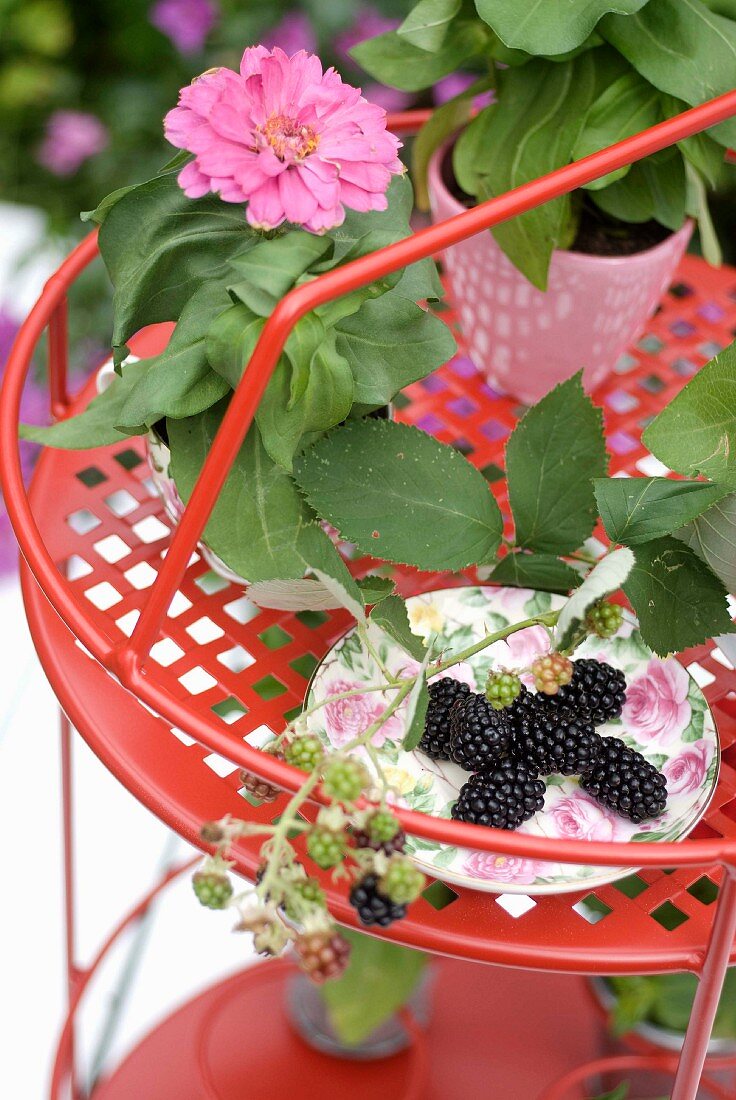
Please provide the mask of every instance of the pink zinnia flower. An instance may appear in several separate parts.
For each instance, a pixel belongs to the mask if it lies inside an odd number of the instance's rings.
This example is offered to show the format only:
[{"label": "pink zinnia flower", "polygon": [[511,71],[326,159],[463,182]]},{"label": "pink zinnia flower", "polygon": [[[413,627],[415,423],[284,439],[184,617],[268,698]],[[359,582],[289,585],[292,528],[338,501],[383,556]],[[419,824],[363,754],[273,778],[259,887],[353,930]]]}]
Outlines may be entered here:
[{"label": "pink zinnia flower", "polygon": [[104,149],[108,142],[108,131],[99,118],[92,114],[71,110],[58,110],[51,115],[48,121],[45,138],[38,150],[37,157],[39,163],[58,176],[69,176],[75,173],[84,162]]},{"label": "pink zinnia flower", "polygon": [[214,0],[158,0],[151,9],[149,17],[151,24],[168,37],[176,49],[184,56],[190,56],[201,52],[210,33],[218,18],[219,9]]},{"label": "pink zinnia flower", "polygon": [[270,230],[288,220],[318,234],[343,223],[346,206],[359,211],[384,210],[391,175],[403,172],[397,153],[401,143],[386,130],[386,111],[364,99],[359,90],[343,83],[333,68],[324,72],[318,58],[301,50],[289,58],[279,47],[270,52],[261,46],[245,50],[238,74],[224,67],[204,74],[180,92],[179,105],[167,114],[164,127],[169,142],[196,155],[179,175],[179,183],[189,197],[198,198],[213,190],[225,201],[248,204],[246,214],[251,226]]}]

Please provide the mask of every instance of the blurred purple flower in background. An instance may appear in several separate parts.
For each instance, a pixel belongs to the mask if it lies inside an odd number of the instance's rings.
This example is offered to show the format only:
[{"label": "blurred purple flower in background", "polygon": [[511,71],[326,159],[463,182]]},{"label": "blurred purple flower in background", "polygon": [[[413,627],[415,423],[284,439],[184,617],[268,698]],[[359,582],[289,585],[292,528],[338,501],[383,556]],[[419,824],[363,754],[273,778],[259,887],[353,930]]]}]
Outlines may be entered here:
[{"label": "blurred purple flower in background", "polygon": [[349,57],[349,52],[352,48],[365,40],[396,29],[400,24],[400,20],[387,17],[377,10],[371,7],[366,6],[359,9],[352,24],[335,37],[335,51],[337,55],[343,62],[355,66],[355,62]]},{"label": "blurred purple flower in background", "polygon": [[[440,106],[464,91],[480,78],[477,74],[457,72],[447,76],[436,83],[433,88],[433,97],[435,105]],[[473,101],[475,109],[479,110],[493,101],[494,93],[491,89],[475,96]]]},{"label": "blurred purple flower in background", "polygon": [[89,113],[72,110],[57,110],[48,119],[45,137],[38,150],[37,161],[57,176],[69,176],[75,173],[83,163],[106,147],[109,139],[108,131],[99,118]]},{"label": "blurred purple flower in background", "polygon": [[317,52],[317,37],[307,14],[297,11],[286,13],[282,21],[261,37],[261,44],[271,50],[275,47],[280,47],[289,57],[300,50],[312,54]]},{"label": "blurred purple flower in background", "polygon": [[[48,422],[48,394],[46,388],[30,380],[25,385],[21,408],[21,420],[40,424]],[[1,494],[0,497],[0,581],[4,576],[16,572],[18,560],[18,549]],[[0,382],[3,375],[6,361],[19,327],[15,320],[0,306]],[[39,450],[37,445],[21,442],[21,460],[24,478],[27,482]]]},{"label": "blurred purple flower in background", "polygon": [[208,36],[218,19],[219,8],[215,0],[156,0],[149,12],[149,19],[152,25],[168,37],[176,49],[184,56],[190,56],[201,52]]}]

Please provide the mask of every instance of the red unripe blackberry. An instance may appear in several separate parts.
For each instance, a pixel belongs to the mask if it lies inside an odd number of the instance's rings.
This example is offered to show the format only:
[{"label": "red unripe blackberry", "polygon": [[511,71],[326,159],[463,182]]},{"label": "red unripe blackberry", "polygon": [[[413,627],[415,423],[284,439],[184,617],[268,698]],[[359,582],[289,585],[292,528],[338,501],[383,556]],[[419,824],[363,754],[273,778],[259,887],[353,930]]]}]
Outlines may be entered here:
[{"label": "red unripe blackberry", "polygon": [[560,687],[570,683],[573,673],[573,665],[569,658],[562,654],[555,652],[536,659],[532,664],[531,669],[537,691],[546,695],[556,695],[559,691]]},{"label": "red unripe blackberry", "polygon": [[589,712],[594,722],[599,724],[620,716],[626,699],[626,680],[623,672],[604,662],[583,658],[573,662],[573,676],[571,682],[560,689],[557,698],[560,703],[577,710],[585,710]]},{"label": "red unripe blackberry", "polygon": [[395,903],[379,890],[377,874],[368,873],[355,884],[350,892],[349,901],[356,910],[360,920],[364,925],[369,926],[376,924],[385,928],[395,921],[405,917],[408,905]]},{"label": "red unripe blackberry", "polygon": [[[541,775],[559,774],[568,776],[581,774],[591,768],[598,755],[603,740],[595,731],[593,723],[586,714],[579,715],[567,708],[548,702],[546,706],[538,706],[522,719],[515,729],[512,748],[513,754],[517,759],[537,769]],[[540,696],[540,702],[548,697]]]},{"label": "red unripe blackberry", "polygon": [[470,687],[450,677],[445,677],[428,685],[429,703],[425,720],[425,729],[418,748],[432,758],[449,759],[450,723],[450,712],[454,703],[460,698],[469,696]]},{"label": "red unripe blackberry", "polygon": [[545,783],[537,778],[536,770],[514,760],[505,760],[492,770],[472,776],[461,789],[457,800],[451,809],[451,816],[456,820],[503,829],[515,829],[544,807]]},{"label": "red unripe blackberry", "polygon": [[507,753],[511,742],[512,728],[506,710],[496,710],[483,695],[474,693],[460,699],[453,707],[451,718],[450,756],[453,761],[468,771],[476,772],[491,767]]},{"label": "red unripe blackberry", "polygon": [[340,977],[348,965],[351,949],[349,942],[338,931],[316,931],[298,936],[294,942],[294,947],[299,960],[300,967],[308,977],[317,984]]},{"label": "red unripe blackberry", "polygon": [[262,802],[267,803],[275,801],[282,792],[281,789],[275,786],[251,772],[244,769],[240,773],[239,777],[244,789],[254,798]]},{"label": "red unripe blackberry", "polygon": [[666,778],[636,750],[630,748],[619,738],[607,737],[602,739],[602,745],[596,761],[592,767],[581,779],[581,787],[604,805],[635,823],[661,815],[666,806],[667,800]]}]

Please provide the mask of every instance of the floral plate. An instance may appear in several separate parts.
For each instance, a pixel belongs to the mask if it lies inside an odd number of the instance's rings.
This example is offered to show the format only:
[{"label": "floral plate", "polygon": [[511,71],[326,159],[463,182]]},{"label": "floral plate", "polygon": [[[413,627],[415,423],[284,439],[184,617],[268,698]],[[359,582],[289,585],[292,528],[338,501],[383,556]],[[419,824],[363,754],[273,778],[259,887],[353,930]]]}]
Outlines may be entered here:
[{"label": "floral plate", "polygon": [[[658,659],[644,645],[633,618],[629,616],[614,639],[588,638],[575,655],[603,659],[625,671],[629,689],[622,717],[599,728],[599,732],[620,737],[662,770],[668,779],[668,806],[660,817],[637,826],[605,808],[580,789],[577,778],[548,777],[545,807],[518,830],[535,836],[610,841],[674,841],[685,837],[703,815],[716,786],[720,756],[718,739],[710,709],[694,680],[675,658]],[[636,870],[555,863],[482,852],[412,837],[407,846],[418,866],[431,876],[472,889],[502,893],[553,894],[592,888],[620,879]],[[412,631],[425,638],[433,635],[442,651],[448,655],[509,624],[561,605],[564,598],[517,588],[465,587],[429,592],[407,601]],[[467,774],[455,764],[431,759],[417,749],[409,753],[400,748],[406,722],[400,709],[383,726],[373,741],[399,805],[446,819]],[[332,695],[379,683],[382,673],[353,630],[338,642],[315,672],[308,697],[310,706]],[[334,749],[346,745],[383,711],[391,693],[369,692],[324,705],[309,718],[309,728]],[[534,625],[500,642],[453,669],[453,675],[481,691],[490,666],[521,668],[549,649],[549,635],[543,627]],[[375,626],[370,628],[371,640],[381,660],[393,673],[417,671],[418,665]],[[366,749],[355,750],[371,766]]]}]

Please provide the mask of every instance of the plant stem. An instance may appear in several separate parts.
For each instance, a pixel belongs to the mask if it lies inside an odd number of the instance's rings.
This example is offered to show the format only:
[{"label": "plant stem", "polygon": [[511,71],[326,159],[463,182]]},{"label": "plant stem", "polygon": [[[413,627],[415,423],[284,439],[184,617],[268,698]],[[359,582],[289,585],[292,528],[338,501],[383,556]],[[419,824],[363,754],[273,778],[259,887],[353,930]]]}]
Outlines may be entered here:
[{"label": "plant stem", "polygon": [[457,664],[467,660],[474,655],[493,644],[506,638],[518,631],[535,625],[554,626],[559,616],[559,611],[549,611],[508,626],[494,633],[489,635],[443,661],[429,667],[427,671],[428,675],[435,675]]}]

